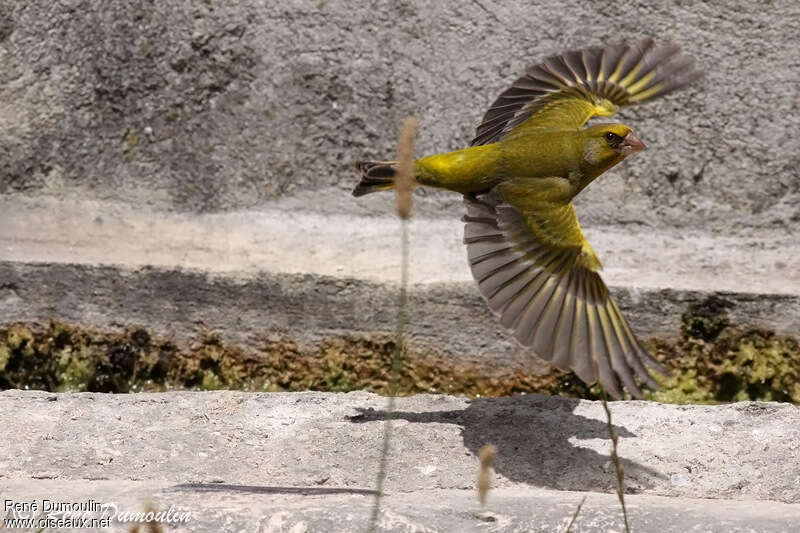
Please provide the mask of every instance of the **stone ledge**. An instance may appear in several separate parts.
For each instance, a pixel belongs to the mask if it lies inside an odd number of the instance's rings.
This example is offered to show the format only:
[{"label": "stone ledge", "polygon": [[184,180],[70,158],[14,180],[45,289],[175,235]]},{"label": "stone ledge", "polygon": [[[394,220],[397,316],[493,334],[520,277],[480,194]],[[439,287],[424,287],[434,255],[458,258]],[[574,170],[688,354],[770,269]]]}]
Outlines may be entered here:
[{"label": "stone ledge", "polygon": [[[182,513],[189,513],[187,522],[171,522],[164,530],[217,533],[221,531],[312,532],[348,533],[366,530],[374,500],[372,494],[344,488],[340,491],[314,487],[298,490],[292,487],[216,484],[178,485],[165,482],[87,480],[65,481],[42,479],[7,482],[0,479],[3,496],[18,502],[47,499],[59,502],[85,502],[93,500],[99,504],[113,504],[120,513],[145,512],[150,509],[167,513],[173,521]],[[384,498],[377,531],[454,532],[478,530],[499,533],[509,531],[562,532],[580,503],[586,497],[575,523],[575,531],[583,533],[623,532],[622,516],[616,495],[518,487],[491,491],[487,510],[480,510],[473,490],[448,489],[390,493]],[[800,520],[800,506],[770,501],[733,501],[629,495],[626,499],[631,531],[670,533],[702,532],[707,533],[790,533]],[[132,525],[115,522],[108,531],[130,533]]]},{"label": "stone ledge", "polygon": [[[399,222],[393,215],[392,194],[374,198],[384,216],[308,208],[315,202],[333,200],[329,194],[321,193],[302,202],[289,199],[253,210],[211,214],[164,212],[106,202],[94,202],[79,198],[0,197],[0,259],[22,263],[33,262],[97,265],[124,265],[129,268],[188,269],[245,276],[265,272],[361,279],[368,282],[395,284],[399,278]],[[800,295],[800,244],[792,233],[786,230],[746,228],[725,234],[683,228],[610,225],[583,228],[604,265],[603,277],[608,284],[638,293],[669,289],[681,291]],[[474,283],[466,261],[460,200],[453,197],[453,214],[444,218],[416,217],[411,221],[410,280],[411,284]]]},{"label": "stone ledge", "polygon": [[[115,330],[121,327],[142,327],[177,342],[192,342],[203,331],[216,331],[227,341],[246,348],[260,349],[269,335],[284,335],[300,346],[317,345],[321,339],[343,336],[367,337],[395,331],[396,286],[389,284],[326,276],[263,272],[258,274],[220,273],[151,267],[129,268],[119,266],[47,263],[0,262],[0,324],[19,322],[39,324],[52,320],[104,330]],[[499,327],[472,282],[419,284],[411,288],[409,305],[412,318],[407,328],[411,348],[490,375],[501,375],[515,368],[537,373],[548,367],[519,345]],[[642,337],[676,338],[680,331],[682,313],[714,295],[731,305],[726,311],[730,323],[743,327],[755,326],[795,335],[800,331],[800,297],[789,295],[765,295],[668,290],[634,291],[623,288],[611,288],[635,331]]]},{"label": "stone ledge", "polygon": [[[251,530],[253,524],[292,527],[344,531],[361,528],[368,515],[380,447],[386,398],[366,393],[293,393],[251,394],[232,392],[111,395],[11,391],[0,392],[0,491],[18,500],[32,499],[117,501],[134,511],[150,502],[162,510],[172,505],[191,512],[196,522],[183,530],[218,531],[221,523]],[[381,518],[385,531],[396,527],[447,532],[480,522],[474,488],[478,449],[488,441],[499,447],[489,508],[496,521],[485,526],[502,531],[518,528],[550,531],[566,521],[583,495],[587,496],[579,531],[621,530],[604,416],[600,403],[537,395],[475,400],[445,396],[422,395],[398,399],[387,485],[386,511]],[[612,402],[613,421],[620,436],[619,450],[626,476],[631,521],[639,531],[791,531],[791,523],[800,523],[800,456],[794,443],[800,438],[800,409],[792,405],[754,402],[714,406],[678,406],[644,402]]]}]

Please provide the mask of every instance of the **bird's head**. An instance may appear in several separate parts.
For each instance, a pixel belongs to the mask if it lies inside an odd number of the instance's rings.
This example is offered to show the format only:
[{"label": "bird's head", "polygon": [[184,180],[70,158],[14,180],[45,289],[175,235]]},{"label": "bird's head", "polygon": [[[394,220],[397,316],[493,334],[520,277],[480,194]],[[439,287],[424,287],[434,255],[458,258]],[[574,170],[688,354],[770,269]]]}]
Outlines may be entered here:
[{"label": "bird's head", "polygon": [[644,149],[645,145],[635,136],[631,128],[622,124],[599,124],[582,130],[585,136],[583,159],[583,163],[594,177],[620,162],[626,157]]}]

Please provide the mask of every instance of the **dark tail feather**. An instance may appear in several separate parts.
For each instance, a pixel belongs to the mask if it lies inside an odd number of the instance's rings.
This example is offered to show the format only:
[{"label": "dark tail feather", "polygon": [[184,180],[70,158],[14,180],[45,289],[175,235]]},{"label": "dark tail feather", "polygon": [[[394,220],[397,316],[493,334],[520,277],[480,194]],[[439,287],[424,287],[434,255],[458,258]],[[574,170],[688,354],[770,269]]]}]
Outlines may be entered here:
[{"label": "dark tail feather", "polygon": [[394,178],[396,170],[396,162],[390,162],[360,161],[355,163],[355,167],[361,174],[361,180],[352,191],[353,196],[358,197],[373,192],[392,189],[394,185]]}]

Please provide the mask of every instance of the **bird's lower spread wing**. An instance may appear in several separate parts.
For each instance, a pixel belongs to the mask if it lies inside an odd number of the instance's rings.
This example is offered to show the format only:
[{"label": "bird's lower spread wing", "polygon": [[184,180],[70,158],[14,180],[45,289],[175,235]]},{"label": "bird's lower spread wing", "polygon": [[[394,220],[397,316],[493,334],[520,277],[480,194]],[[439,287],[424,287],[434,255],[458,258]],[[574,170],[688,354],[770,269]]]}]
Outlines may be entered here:
[{"label": "bird's lower spread wing", "polygon": [[523,213],[503,198],[501,189],[495,188],[491,193],[465,198],[467,210],[464,239],[472,272],[491,309],[522,345],[531,347],[539,357],[564,370],[572,370],[584,381],[590,384],[598,381],[613,397],[620,398],[620,381],[633,397],[641,398],[642,393],[636,382],[636,376],[653,388],[658,386],[644,365],[663,372],[660,366],[638,341],[593,265],[599,262],[586,260],[587,249],[576,246],[557,246],[535,236],[530,221],[536,218],[535,213]]},{"label": "bird's lower spread wing", "polygon": [[680,47],[674,44],[658,45],[648,38],[633,44],[624,43],[602,47],[590,47],[549,57],[539,64],[533,66],[496,99],[484,116],[471,146],[495,143],[513,131],[538,128],[578,129],[592,116],[611,116],[619,107],[646,101],[683,87],[703,76],[695,67],[693,59],[680,53]]}]

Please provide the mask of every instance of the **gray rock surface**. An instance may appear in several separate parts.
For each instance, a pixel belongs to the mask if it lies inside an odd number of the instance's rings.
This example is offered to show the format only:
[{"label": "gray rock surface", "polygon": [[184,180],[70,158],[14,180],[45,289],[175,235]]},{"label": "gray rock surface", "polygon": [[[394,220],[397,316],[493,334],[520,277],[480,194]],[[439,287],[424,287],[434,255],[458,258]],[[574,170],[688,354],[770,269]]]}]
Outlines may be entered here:
[{"label": "gray rock surface", "polygon": [[[41,199],[0,200],[0,324],[13,322],[46,323],[51,320],[110,330],[123,326],[144,327],[173,340],[191,342],[201,331],[214,330],[233,343],[259,350],[270,336],[285,335],[301,345],[311,346],[323,339],[393,333],[396,326],[396,303],[399,256],[396,218],[297,212],[285,208],[220,214],[170,214],[115,204],[83,201],[74,203]],[[614,226],[598,229],[593,243],[600,256],[607,258],[604,275],[622,309],[639,336],[673,339],[680,333],[681,315],[690,307],[716,297],[730,322],[741,327],[760,327],[791,335],[800,333],[800,245],[792,240],[762,233],[751,235],[747,240],[698,234],[696,239],[679,239],[667,233],[627,233]],[[489,374],[501,375],[519,368],[535,373],[548,368],[501,329],[479,294],[467,267],[458,220],[416,219],[412,224],[412,244],[409,343],[419,356],[451,360]],[[659,241],[657,247],[641,246],[644,239]]]},{"label": "gray rock surface", "polygon": [[[613,8],[572,0],[555,9],[549,3],[526,4],[305,1],[281,4],[259,2],[0,0],[0,323],[61,320],[102,329],[141,324],[179,341],[209,328],[242,345],[258,346],[266,336],[285,333],[306,344],[327,336],[383,334],[394,329],[397,258],[391,195],[350,198],[355,177],[348,163],[362,157],[392,157],[398,123],[411,111],[422,118],[417,154],[464,147],[486,107],[529,63],[567,48],[647,35],[679,42],[708,72],[705,82],[622,116],[650,147],[594,183],[577,202],[582,222],[606,266],[605,276],[634,328],[642,335],[674,336],[686,307],[714,296],[729,302],[730,321],[795,334],[800,331],[799,142],[795,125],[800,99],[800,49],[794,44],[800,5],[791,0],[761,4],[730,1],[712,4],[616,2]],[[302,394],[178,393],[124,396],[1,391],[0,397],[0,491],[4,499],[115,502],[125,511],[175,508],[192,513],[175,531],[350,531],[364,528],[370,509],[386,399],[367,394]],[[535,396],[471,401],[439,395],[399,399],[382,531],[561,531],[583,496],[587,496],[576,531],[622,531],[602,410],[594,403]],[[633,531],[793,532],[800,529],[798,408],[777,404],[682,407],[632,402],[612,404],[629,489],[627,497]],[[460,241],[460,200],[434,191],[415,198],[411,344],[491,373],[522,365],[531,372],[544,369],[498,328],[469,278]],[[481,515],[474,495],[477,450],[488,441],[500,447],[488,513]]]},{"label": "gray rock surface", "polygon": [[[372,211],[372,198],[356,201],[346,195],[355,178],[346,165],[359,157],[391,157],[398,123],[409,112],[417,112],[422,120],[418,153],[452,150],[466,145],[487,104],[533,61],[562,49],[648,35],[678,42],[709,72],[704,83],[653,104],[623,113],[650,147],[588,189],[579,207],[583,220],[591,224],[677,225],[690,228],[795,227],[800,215],[799,143],[794,126],[798,108],[800,50],[794,43],[800,8],[794,0],[775,0],[767,10],[757,3],[729,2],[704,4],[616,2],[613,9],[585,2],[569,2],[556,9],[548,2],[493,5],[477,2],[382,2],[302,1],[278,5],[249,0],[226,4],[181,0],[165,3],[2,0],[0,11],[0,193],[41,192],[58,196],[72,194],[193,211],[251,207],[281,196],[303,198],[302,204],[341,212]],[[422,213],[454,215],[461,209],[450,195],[432,193],[419,205]]]},{"label": "gray rock surface", "polygon": [[[335,214],[323,211],[296,211],[289,201],[258,209],[208,214],[165,212],[112,203],[82,200],[65,201],[37,197],[0,199],[0,256],[11,261],[125,265],[196,269],[216,273],[249,273],[263,271],[357,278],[382,283],[395,283],[400,277],[399,223],[397,217]],[[746,233],[717,235],[692,229],[676,235],[673,228],[637,229],[612,225],[592,227],[585,232],[604,263],[603,276],[608,284],[637,290],[670,289],[791,295],[800,293],[800,241],[794,235],[761,228]],[[410,283],[472,282],[463,241],[463,223],[457,219],[416,218],[410,224]]]},{"label": "gray rock surface", "polygon": [[[391,219],[392,195],[353,199],[347,194],[355,178],[346,164],[356,158],[392,155],[396,126],[407,112],[418,111],[422,119],[418,153],[454,149],[466,143],[485,106],[532,60],[562,48],[648,34],[678,41],[708,70],[708,78],[696,87],[625,114],[651,147],[589,188],[579,207],[587,232],[606,267],[604,275],[638,334],[674,337],[686,307],[715,295],[729,302],[731,322],[796,335],[800,328],[800,244],[791,219],[798,217],[797,141],[791,122],[797,102],[797,46],[786,46],[800,7],[786,0],[765,11],[753,6],[653,6],[623,2],[611,10],[579,2],[558,11],[543,5],[487,6],[482,3],[376,3],[367,7],[339,2],[298,2],[278,8],[254,1],[214,4],[184,0],[167,3],[0,2],[0,275],[1,322],[63,320],[102,328],[140,324],[182,339],[209,328],[237,342],[256,345],[266,335],[287,332],[304,344],[330,334],[386,332],[394,328],[394,293],[398,276],[397,222]],[[459,198],[434,192],[418,198],[412,232],[413,342],[488,370],[513,366],[541,368],[498,327],[471,283],[462,248]]]},{"label": "gray rock surface", "polygon": [[[114,395],[8,391],[0,393],[0,492],[16,501],[42,500],[115,502],[121,511],[142,511],[148,506],[191,513],[191,521],[175,529],[190,531],[363,531],[371,505],[387,399],[365,393],[242,394],[233,392]],[[605,417],[600,403],[539,396],[469,400],[444,396],[398,398],[381,531],[560,531],[583,496],[587,497],[576,532],[622,531]],[[800,436],[800,408],[784,404],[746,403],[709,407],[664,405],[648,402],[613,402],[611,406],[627,483],[627,502],[633,531],[791,532],[800,524],[800,456],[794,444]],[[488,442],[498,447],[488,508],[481,516],[474,487],[478,449]]]},{"label": "gray rock surface", "polygon": [[[356,279],[271,272],[224,274],[150,267],[132,268],[112,266],[6,262],[0,261],[0,323],[46,324],[52,320],[110,331],[123,327],[142,327],[184,345],[197,339],[202,332],[214,331],[226,340],[251,349],[263,349],[267,340],[283,335],[303,348],[334,338],[369,339],[376,334],[393,335],[396,327],[396,286]],[[521,347],[499,327],[472,282],[419,284],[410,290],[409,311],[412,317],[406,329],[407,343],[416,356],[429,361],[439,359],[486,374],[501,376],[518,369],[532,373],[548,371],[549,366]],[[669,339],[678,336],[682,314],[690,306],[707,301],[710,293],[678,290],[633,290],[623,287],[614,289],[615,297],[635,330],[643,339],[655,336]],[[799,296],[730,293],[713,296],[730,308],[725,314],[733,324],[764,327],[795,335],[800,329],[800,300]]]}]

